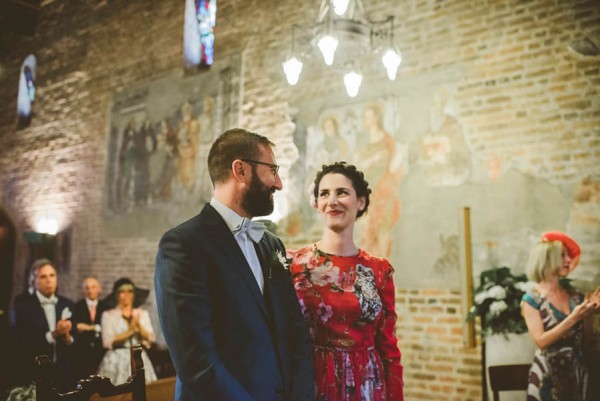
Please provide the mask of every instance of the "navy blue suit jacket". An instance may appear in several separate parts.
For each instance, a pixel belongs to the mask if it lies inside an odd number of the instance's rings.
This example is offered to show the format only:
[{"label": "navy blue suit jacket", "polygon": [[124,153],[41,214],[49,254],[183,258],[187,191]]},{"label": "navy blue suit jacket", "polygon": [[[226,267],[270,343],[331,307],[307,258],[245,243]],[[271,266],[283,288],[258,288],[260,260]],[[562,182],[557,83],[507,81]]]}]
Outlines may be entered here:
[{"label": "navy blue suit jacket", "polygon": [[276,250],[285,254],[284,246],[278,238],[267,232],[255,247],[261,263],[265,280],[264,297],[261,292],[248,264],[233,235],[217,211],[207,203],[199,215],[167,232],[161,239],[156,260],[155,283],[158,310],[162,329],[177,373],[176,400],[247,401],[312,401],[314,397],[314,377],[309,337],[291,281],[290,272],[272,261]]},{"label": "navy blue suit jacket", "polygon": [[[42,307],[36,295],[34,294],[29,296],[24,296],[14,303],[14,328],[17,340],[23,356],[27,360],[26,373],[31,380],[34,376],[35,356],[40,355],[48,355],[51,359],[54,354],[54,346],[46,341],[46,334],[49,330],[49,326]],[[61,340],[56,343],[56,364],[58,369],[61,374],[61,381],[66,384],[71,382],[72,378],[71,363],[71,345],[64,344]],[[55,307],[56,321],[60,320],[63,312],[67,307],[73,313],[73,302],[67,298],[56,294],[58,301]]]}]

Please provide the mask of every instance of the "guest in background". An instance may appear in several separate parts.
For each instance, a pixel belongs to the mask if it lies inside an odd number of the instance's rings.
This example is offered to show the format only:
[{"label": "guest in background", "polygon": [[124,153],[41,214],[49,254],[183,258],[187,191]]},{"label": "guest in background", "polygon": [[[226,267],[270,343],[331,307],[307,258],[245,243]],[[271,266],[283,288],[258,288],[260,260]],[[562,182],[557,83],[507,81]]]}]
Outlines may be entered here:
[{"label": "guest in background", "polygon": [[101,331],[101,318],[103,313],[107,308],[104,302],[100,300],[101,286],[98,280],[94,277],[86,277],[82,283],[82,287],[84,294],[84,298],[77,302],[74,306],[72,321],[76,328],[75,361],[77,377],[81,378],[96,374],[100,363],[104,355],[105,351],[102,344]]},{"label": "guest in background", "polygon": [[[104,347],[108,349],[100,365],[98,375],[110,378],[114,385],[126,382],[131,373],[131,365],[130,346],[141,344],[146,349],[150,348],[151,343],[155,341],[155,335],[151,324],[149,315],[147,311],[139,307],[146,299],[149,291],[135,287],[133,281],[128,278],[121,278],[114,283],[113,290],[109,298],[117,306],[103,313],[101,322],[102,340]],[[141,355],[144,363],[146,384],[157,380],[153,366],[145,350]]]},{"label": "guest in background", "polygon": [[386,259],[376,257],[357,247],[353,241],[355,221],[367,212],[370,201],[370,190],[362,172],[344,162],[338,162],[322,167],[314,182],[314,205],[322,216],[324,226],[322,239],[293,253],[293,260],[290,268],[299,301],[305,318],[308,322],[313,348],[318,401],[366,401],[403,400],[403,369],[401,365],[401,355],[394,332],[396,320],[393,269]]},{"label": "guest in background", "polygon": [[527,270],[529,278],[538,283],[537,288],[523,296],[522,311],[530,334],[538,348],[529,375],[528,400],[551,401],[581,401],[585,400],[588,373],[584,359],[584,348],[587,341],[591,339],[591,316],[600,306],[600,296],[597,291],[588,298],[561,280],[576,268],[581,252],[579,245],[572,238],[561,232],[555,231],[543,233],[541,242],[535,245],[530,254]]},{"label": "guest in background", "polygon": [[35,355],[47,355],[54,361],[57,368],[55,382],[59,390],[68,388],[73,385],[72,374],[72,357],[71,350],[74,340],[71,332],[72,328],[71,316],[74,302],[57,294],[57,272],[53,263],[47,259],[39,259],[32,264],[31,271],[35,278],[34,283],[35,291],[32,296],[23,296],[19,302],[14,304],[14,328],[20,350],[27,363],[25,375],[27,380],[34,380]]}]

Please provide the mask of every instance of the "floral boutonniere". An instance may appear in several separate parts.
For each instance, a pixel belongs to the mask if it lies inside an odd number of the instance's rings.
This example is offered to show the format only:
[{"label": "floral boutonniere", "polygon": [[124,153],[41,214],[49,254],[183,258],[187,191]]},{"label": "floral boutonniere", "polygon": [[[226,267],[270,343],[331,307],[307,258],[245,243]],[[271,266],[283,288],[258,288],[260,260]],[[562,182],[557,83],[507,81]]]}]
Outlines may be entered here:
[{"label": "floral boutonniere", "polygon": [[286,254],[285,256],[281,250],[275,250],[272,255],[271,260],[269,267],[269,278],[272,278],[272,268],[282,268],[289,271],[290,265],[292,261],[292,258],[288,258]]},{"label": "floral boutonniere", "polygon": [[72,313],[68,307],[64,309],[63,308],[61,315],[61,320],[68,319],[70,319],[72,315]]}]

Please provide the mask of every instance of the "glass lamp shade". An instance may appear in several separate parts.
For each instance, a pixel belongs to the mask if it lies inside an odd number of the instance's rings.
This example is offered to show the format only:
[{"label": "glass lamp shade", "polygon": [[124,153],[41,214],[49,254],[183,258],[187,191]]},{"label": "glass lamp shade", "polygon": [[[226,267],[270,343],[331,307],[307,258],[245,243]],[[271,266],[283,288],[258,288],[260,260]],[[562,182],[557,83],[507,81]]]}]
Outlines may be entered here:
[{"label": "glass lamp shade", "polygon": [[282,63],[283,68],[288,84],[293,86],[297,84],[303,67],[303,63],[295,56],[292,56]]},{"label": "glass lamp shade", "polygon": [[334,11],[338,16],[342,16],[346,11],[348,7],[349,3],[349,0],[333,0],[332,2]]},{"label": "glass lamp shade", "polygon": [[400,64],[402,60],[400,52],[395,49],[389,48],[382,57],[382,62],[386,68],[389,80],[395,80],[398,69]]},{"label": "glass lamp shade", "polygon": [[327,35],[321,37],[317,44],[323,56],[325,64],[329,66],[333,64],[336,49],[338,45],[338,39],[328,33]]},{"label": "glass lamp shade", "polygon": [[348,96],[352,97],[356,97],[360,88],[362,81],[363,75],[354,70],[349,72],[344,75],[344,82]]}]

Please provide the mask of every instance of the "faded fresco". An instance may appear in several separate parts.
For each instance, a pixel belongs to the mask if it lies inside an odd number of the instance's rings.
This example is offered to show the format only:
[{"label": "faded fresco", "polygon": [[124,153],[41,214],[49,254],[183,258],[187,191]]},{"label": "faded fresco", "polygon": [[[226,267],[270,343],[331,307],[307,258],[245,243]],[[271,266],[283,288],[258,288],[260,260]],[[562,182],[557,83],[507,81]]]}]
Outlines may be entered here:
[{"label": "faded fresco", "polygon": [[[304,234],[316,225],[316,212],[310,207],[308,190],[317,172],[323,164],[342,160],[354,164],[365,173],[373,192],[369,213],[361,219],[358,227],[359,241],[362,247],[377,255],[389,256],[392,244],[390,233],[400,217],[400,201],[397,189],[407,169],[407,148],[395,137],[398,124],[396,113],[397,105],[393,98],[383,98],[356,104],[324,108],[311,124],[297,121],[294,141],[298,149],[299,157],[291,168],[291,189],[288,193],[297,194],[289,199],[290,213],[285,223],[287,235],[292,236]],[[306,194],[306,201],[298,201],[297,193]]]},{"label": "faded fresco", "polygon": [[210,69],[190,76],[175,75],[118,93],[114,97],[109,117],[110,125],[108,144],[106,186],[106,222],[108,228],[121,235],[155,236],[169,227],[177,224],[197,214],[205,201],[210,199],[212,188],[206,165],[207,154],[213,141],[222,130],[237,125],[239,106],[239,58],[216,64]]},{"label": "faded fresco", "polygon": [[365,174],[373,191],[368,213],[358,220],[356,239],[359,246],[375,255],[388,258],[396,270],[398,287],[406,288],[443,288],[460,289],[462,257],[464,250],[461,228],[463,207],[471,208],[473,269],[477,281],[480,272],[494,266],[506,266],[518,273],[523,273],[531,247],[545,230],[565,230],[579,241],[584,252],[581,263],[574,276],[588,285],[599,283],[597,242],[600,237],[600,179],[590,176],[571,186],[554,184],[544,177],[534,175],[506,154],[479,153],[470,147],[468,130],[456,110],[456,89],[453,85],[441,83],[398,92],[397,96],[374,97],[348,104],[335,103],[337,99],[326,99],[319,104],[306,102],[297,105],[299,111],[294,117],[295,130],[292,137],[299,153],[285,182],[287,217],[278,222],[278,232],[292,249],[320,238],[321,226],[317,211],[310,206],[308,189],[322,164],[342,159],[357,165]]}]

